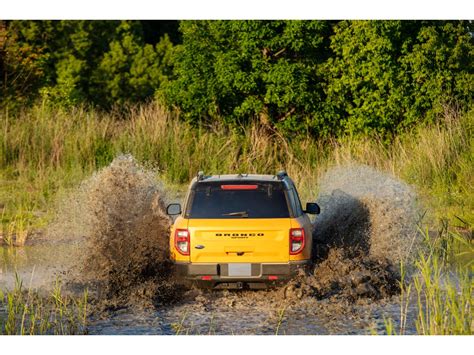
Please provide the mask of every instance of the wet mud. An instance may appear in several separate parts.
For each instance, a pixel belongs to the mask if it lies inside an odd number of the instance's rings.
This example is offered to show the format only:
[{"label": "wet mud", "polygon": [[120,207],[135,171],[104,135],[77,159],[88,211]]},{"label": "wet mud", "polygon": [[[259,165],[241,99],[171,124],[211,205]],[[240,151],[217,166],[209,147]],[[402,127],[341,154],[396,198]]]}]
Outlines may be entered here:
[{"label": "wet mud", "polygon": [[299,282],[306,289],[310,288],[312,294],[319,298],[340,297],[351,300],[366,298],[378,300],[399,294],[401,275],[400,266],[403,262],[406,280],[412,271],[411,265],[420,247],[422,238],[418,231],[417,224],[420,217],[416,195],[411,187],[394,177],[364,165],[352,165],[333,168],[327,172],[320,182],[320,193],[318,199],[322,213],[315,219],[313,241],[314,269]]},{"label": "wet mud", "polygon": [[65,240],[77,246],[74,255],[75,262],[66,269],[65,276],[69,288],[79,290],[86,288],[91,291],[96,309],[111,310],[129,306],[152,307],[177,301],[182,287],[172,279],[172,264],[168,257],[168,237],[171,220],[165,213],[167,196],[154,171],[143,168],[131,155],[123,155],[118,157],[107,167],[99,171],[87,180],[62,203],[56,221],[46,234],[54,241]]}]

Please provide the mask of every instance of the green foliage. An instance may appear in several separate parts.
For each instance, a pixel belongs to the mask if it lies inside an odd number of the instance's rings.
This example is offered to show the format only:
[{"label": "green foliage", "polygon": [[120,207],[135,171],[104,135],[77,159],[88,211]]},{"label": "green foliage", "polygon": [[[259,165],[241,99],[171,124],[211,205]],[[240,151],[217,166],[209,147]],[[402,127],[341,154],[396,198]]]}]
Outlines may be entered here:
[{"label": "green foliage", "polygon": [[336,130],[352,133],[368,133],[375,132],[385,134],[412,126],[426,118],[426,122],[433,122],[453,100],[463,107],[468,107],[472,100],[474,76],[472,62],[474,52],[471,38],[464,23],[407,21],[342,21],[335,28],[335,33],[331,40],[331,47],[334,53],[325,65],[327,76],[326,103],[337,124]]},{"label": "green foliage", "polygon": [[317,64],[323,62],[327,54],[327,41],[330,28],[328,21],[183,21],[180,26],[183,36],[183,45],[177,52],[175,67],[176,80],[172,81],[161,91],[166,102],[179,107],[188,121],[195,122],[203,118],[212,118],[221,117],[225,122],[246,121],[257,115],[263,123],[292,130],[305,128],[305,117],[311,112],[316,111],[321,100],[322,88],[315,71]]},{"label": "green foliage", "polygon": [[48,57],[43,48],[19,40],[20,35],[15,29],[7,30],[5,21],[0,21],[0,108],[9,108],[14,109],[31,102],[34,93],[41,85],[41,78],[43,77]]},{"label": "green foliage", "polygon": [[[152,96],[159,85],[170,73],[169,67],[172,45],[167,35],[154,40],[152,44],[144,42],[144,35],[141,21],[63,21],[10,21],[2,28],[7,39],[3,47],[6,48],[2,67],[7,75],[1,75],[3,105],[8,102],[19,103],[35,97],[39,93],[43,102],[60,107],[70,107],[79,103],[90,103],[107,108],[113,105],[141,101]],[[151,31],[149,24],[146,30]]]},{"label": "green foliage", "polygon": [[104,54],[93,79],[97,84],[97,94],[101,99],[102,105],[110,106],[114,104],[135,103],[153,96],[156,89],[170,74],[172,44],[166,34],[155,46],[149,44],[145,44],[139,30],[141,29],[135,24],[124,21],[116,30],[117,36],[110,44],[110,50]]},{"label": "green foliage", "polygon": [[177,52],[174,72],[177,79],[162,87],[161,94],[167,104],[178,107],[188,121],[220,119],[232,123],[247,121],[257,117],[261,122],[286,132],[309,132],[318,136],[342,135],[346,133],[360,135],[374,134],[386,137],[421,122],[433,122],[448,105],[458,105],[464,109],[472,105],[473,91],[473,45],[467,22],[451,21],[344,21],[337,22],[321,21],[183,21],[180,28],[183,34],[183,43]]},{"label": "green foliage", "polygon": [[[61,288],[61,281],[57,279],[53,290],[49,296],[43,296],[31,288],[25,289],[23,282],[17,274],[15,274],[15,285],[14,289],[4,291],[0,289],[0,305],[2,312],[0,316],[0,335],[64,335],[87,334],[88,296],[87,290],[83,293],[82,297],[75,297],[65,294]],[[15,254],[15,249],[4,250],[4,254]],[[11,255],[5,255],[7,258]]]},{"label": "green foliage", "polygon": [[417,117],[425,112],[432,123],[437,115],[443,113],[444,107],[450,100],[457,99],[456,103],[462,107],[472,105],[474,89],[474,50],[472,34],[467,33],[467,23],[449,22],[430,24],[420,28],[412,50],[399,60],[406,76],[404,85],[408,86],[406,96],[408,100],[407,109],[407,115],[410,121],[415,121]]},{"label": "green foliage", "polygon": [[327,110],[332,116],[333,130],[346,132],[351,134],[360,132],[369,133],[373,130],[383,131],[392,129],[396,124],[397,115],[402,114],[400,106],[400,99],[403,95],[397,81],[399,70],[396,60],[400,51],[400,39],[412,39],[410,33],[402,34],[399,22],[357,21],[344,21],[335,26],[335,33],[331,40],[331,48],[334,54],[325,64],[327,86],[326,91],[327,95],[326,100]]},{"label": "green foliage", "polygon": [[[157,98],[168,106],[179,109],[182,118],[194,124],[200,121],[220,121],[236,127],[256,119],[269,128],[288,135],[341,136],[346,134],[379,136],[388,141],[397,133],[408,130],[419,123],[434,123],[448,106],[465,111],[471,108],[474,90],[474,47],[468,21],[180,21],[181,38],[176,32],[177,22],[143,21],[2,21],[0,27],[0,85],[2,106],[17,108],[31,103],[39,96],[44,104],[68,108],[84,103],[109,109]],[[174,46],[170,38],[183,43]]]}]

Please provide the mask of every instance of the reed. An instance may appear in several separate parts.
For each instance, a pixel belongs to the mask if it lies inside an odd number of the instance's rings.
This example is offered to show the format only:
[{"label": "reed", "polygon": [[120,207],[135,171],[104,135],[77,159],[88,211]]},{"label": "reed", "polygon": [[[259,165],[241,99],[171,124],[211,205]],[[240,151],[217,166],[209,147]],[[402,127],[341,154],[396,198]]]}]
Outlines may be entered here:
[{"label": "reed", "polygon": [[4,291],[0,290],[0,335],[28,335],[51,334],[59,335],[66,334],[87,334],[87,313],[88,295],[86,290],[82,296],[77,298],[65,295],[61,289],[61,282],[57,280],[52,292],[46,297],[40,295],[31,288],[25,289],[23,285],[23,281],[16,274],[16,280],[14,289],[9,291]]},{"label": "reed", "polygon": [[[472,316],[474,283],[472,270],[472,253],[469,263],[456,263],[456,249],[453,245],[457,240],[461,240],[472,248],[472,242],[465,236],[456,231],[449,228],[443,228],[435,235],[430,235],[428,230],[423,231],[425,239],[426,249],[419,256],[415,262],[415,274],[409,279],[401,278],[400,313],[399,329],[395,327],[395,322],[392,318],[385,319],[385,331],[387,335],[405,334],[408,317],[408,307],[411,302],[415,304],[414,324],[419,335],[472,335],[474,331],[474,325]],[[449,234],[453,237],[449,238],[441,234]]]}]

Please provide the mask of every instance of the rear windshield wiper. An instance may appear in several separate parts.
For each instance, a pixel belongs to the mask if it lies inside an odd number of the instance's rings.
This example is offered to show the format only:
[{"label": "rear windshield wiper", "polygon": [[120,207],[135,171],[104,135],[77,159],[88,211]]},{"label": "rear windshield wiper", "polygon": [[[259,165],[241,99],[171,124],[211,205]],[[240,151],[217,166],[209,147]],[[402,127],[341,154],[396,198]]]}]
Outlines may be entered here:
[{"label": "rear windshield wiper", "polygon": [[222,216],[234,216],[243,217],[247,218],[248,216],[248,212],[246,211],[241,211],[237,212],[234,212],[222,214]]}]

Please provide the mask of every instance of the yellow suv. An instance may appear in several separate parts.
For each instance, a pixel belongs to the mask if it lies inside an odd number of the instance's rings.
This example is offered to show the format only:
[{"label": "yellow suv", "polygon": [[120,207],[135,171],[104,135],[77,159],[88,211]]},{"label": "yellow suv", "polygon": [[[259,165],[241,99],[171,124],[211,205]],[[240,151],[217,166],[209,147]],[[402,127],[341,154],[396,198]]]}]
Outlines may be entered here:
[{"label": "yellow suv", "polygon": [[303,211],[295,185],[285,172],[281,172],[276,175],[222,175],[206,176],[200,171],[190,185],[185,201],[183,211],[180,204],[170,204],[167,208],[168,215],[178,215],[171,229],[170,238],[170,253],[178,274],[188,280],[197,281],[198,285],[216,288],[265,288],[266,285],[288,280],[301,266],[310,263],[312,246],[312,223],[306,214],[319,214],[319,206],[315,203],[308,203]]}]

